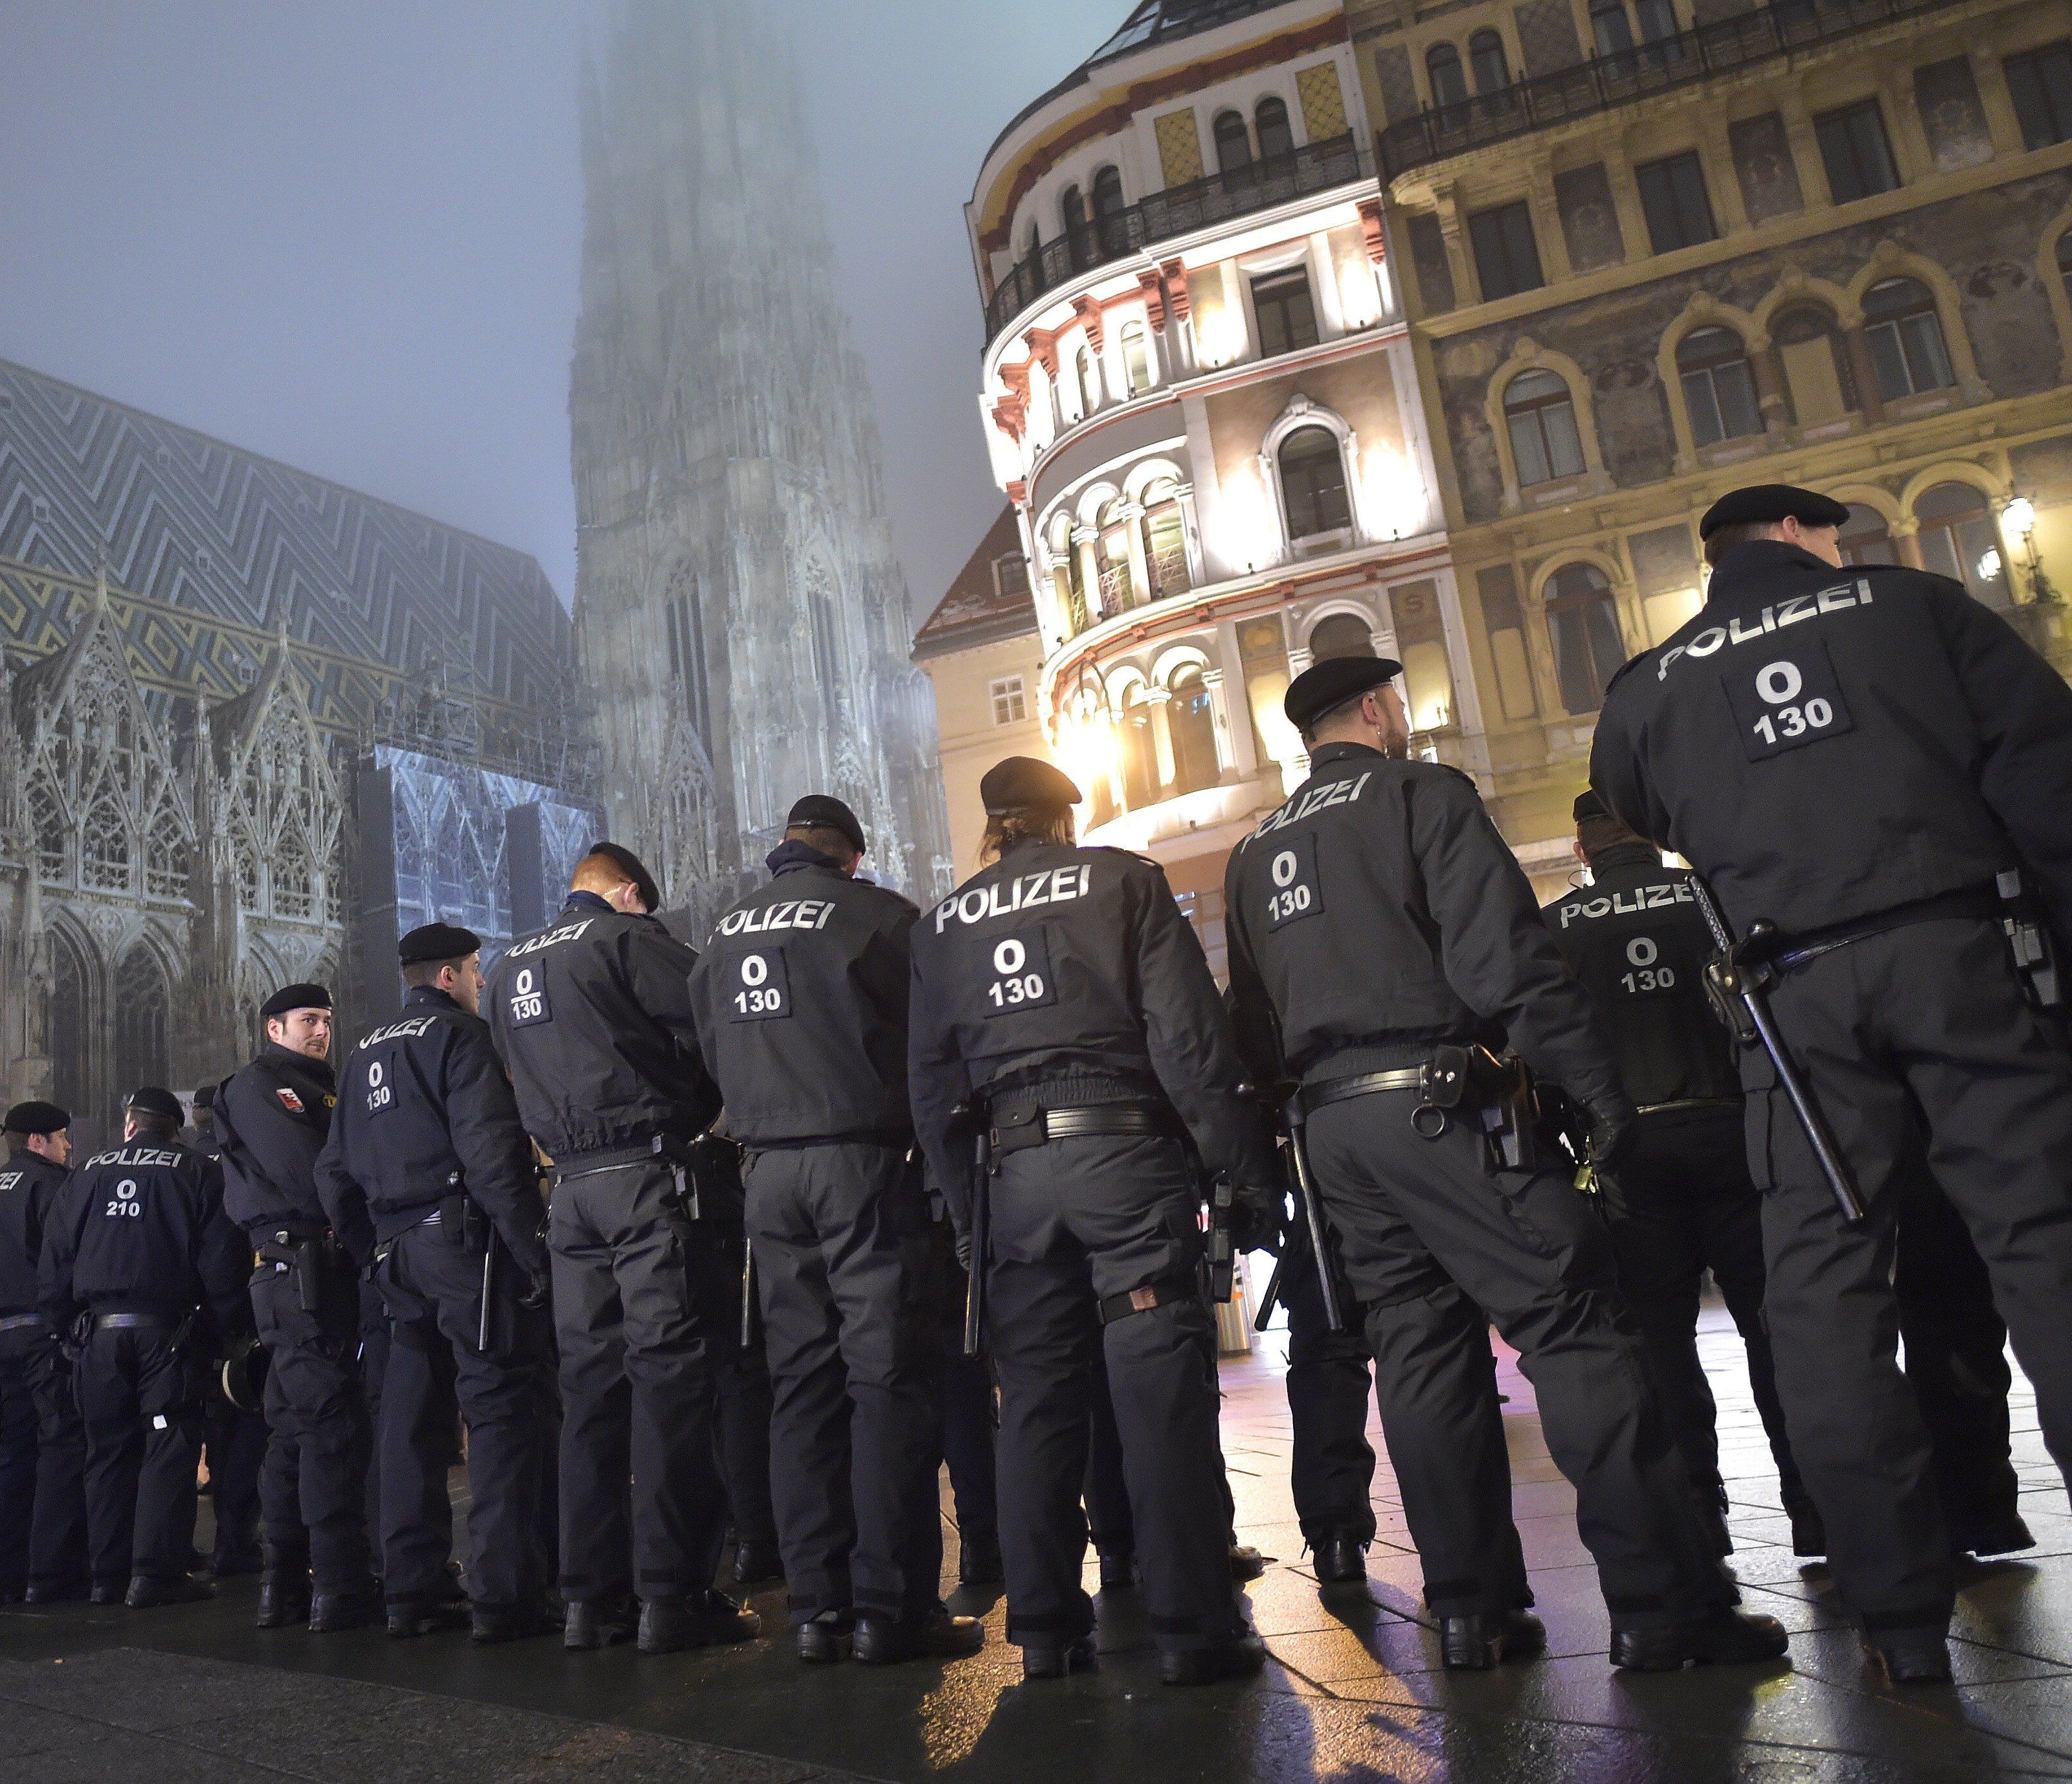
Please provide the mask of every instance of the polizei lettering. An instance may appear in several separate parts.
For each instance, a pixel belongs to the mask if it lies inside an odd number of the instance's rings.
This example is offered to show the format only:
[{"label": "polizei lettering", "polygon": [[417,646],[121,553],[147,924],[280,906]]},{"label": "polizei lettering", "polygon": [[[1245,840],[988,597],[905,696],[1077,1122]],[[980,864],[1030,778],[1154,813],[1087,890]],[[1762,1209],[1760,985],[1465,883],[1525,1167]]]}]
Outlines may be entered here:
[{"label": "polizei lettering", "polygon": [[765,907],[734,910],[717,925],[717,934],[725,936],[787,929],[824,930],[835,908],[832,902],[808,899],[783,901]]},{"label": "polizei lettering", "polygon": [[1708,627],[1696,634],[1687,644],[1672,647],[1664,652],[1657,664],[1658,683],[1665,679],[1671,665],[1681,657],[1703,659],[1727,647],[1753,642],[1808,618],[1873,604],[1873,598],[1868,579],[1859,578],[1852,584],[1839,585],[1762,607],[1758,615],[1746,618],[1733,615],[1726,624]]},{"label": "polizei lettering", "polygon": [[130,1146],[102,1153],[88,1160],[84,1168],[88,1170],[104,1165],[135,1167],[178,1165],[181,1161],[183,1154],[177,1151]]},{"label": "polizei lettering", "polygon": [[423,1035],[439,1019],[436,1017],[426,1016],[401,1021],[372,1031],[358,1043],[358,1050],[364,1050],[380,1042],[397,1038],[416,1038]]},{"label": "polizei lettering", "polygon": [[586,918],[576,923],[556,928],[516,945],[509,950],[506,958],[512,958],[531,954],[549,947],[579,938],[594,922],[594,919]]},{"label": "polizei lettering", "polygon": [[935,932],[941,934],[952,918],[968,925],[1046,905],[1062,903],[1085,896],[1091,889],[1091,865],[1079,865],[1005,878],[986,887],[973,887],[944,900],[935,910]]},{"label": "polizei lettering", "polygon": [[1692,903],[1696,901],[1687,881],[1637,887],[1630,891],[1589,898],[1579,896],[1559,906],[1560,926],[1564,930],[1574,919],[1596,919],[1614,915],[1628,915],[1649,909],[1666,908],[1677,902]]},{"label": "polizei lettering", "polygon": [[1253,834],[1262,837],[1322,809],[1358,801],[1372,773],[1370,770],[1350,780],[1343,779],[1313,787],[1268,816]]}]

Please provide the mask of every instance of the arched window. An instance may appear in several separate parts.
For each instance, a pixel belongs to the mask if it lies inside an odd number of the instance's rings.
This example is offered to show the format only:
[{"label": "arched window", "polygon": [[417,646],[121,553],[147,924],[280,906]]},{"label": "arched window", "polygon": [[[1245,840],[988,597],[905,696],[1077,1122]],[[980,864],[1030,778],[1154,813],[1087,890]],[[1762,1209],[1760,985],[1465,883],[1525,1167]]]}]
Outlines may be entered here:
[{"label": "arched window", "polygon": [[1433,106],[1442,107],[1462,103],[1468,98],[1468,88],[1458,51],[1451,43],[1441,42],[1433,46],[1427,54],[1426,63]]},{"label": "arched window", "polygon": [[131,848],[127,816],[112,793],[104,792],[88,810],[84,829],[80,883],[88,888],[109,890],[127,890],[131,883]]},{"label": "arched window", "polygon": [[1914,512],[1918,525],[1918,541],[1925,569],[1961,582],[1974,597],[1988,606],[2003,608],[2010,604],[2010,588],[1998,530],[1984,495],[1968,483],[1949,482],[1930,487],[1915,500]]},{"label": "arched window", "polygon": [[1079,553],[1072,537],[1073,528],[1070,515],[1060,512],[1053,521],[1049,541],[1054,595],[1066,620],[1068,637],[1075,636],[1087,628],[1088,615]]},{"label": "arched window", "polygon": [[1136,587],[1130,556],[1131,522],[1121,500],[1109,501],[1100,511],[1097,548],[1102,613],[1105,618],[1129,610],[1138,603],[1139,592]]},{"label": "arched window", "polygon": [[163,972],[153,952],[141,943],[133,945],[116,965],[113,982],[116,1091],[123,1096],[143,1084],[164,1085],[171,1075],[167,1040],[168,991]]},{"label": "arched window", "polygon": [[1079,349],[1075,363],[1082,415],[1092,415],[1100,405],[1100,386],[1097,360],[1091,346],[1083,346]]},{"label": "arched window", "polygon": [[1168,479],[1149,486],[1142,499],[1145,506],[1146,554],[1155,598],[1161,600],[1188,590],[1192,586],[1186,548],[1185,529],[1175,485]]},{"label": "arched window", "polygon": [[1832,313],[1816,304],[1801,304],[1782,311],[1771,325],[1771,339],[1778,359],[1787,405],[1793,421],[1803,429],[1840,419],[1856,409],[1856,399],[1845,348]]},{"label": "arched window", "polygon": [[1289,540],[1293,542],[1351,527],[1350,500],[1343,456],[1338,438],[1327,428],[1313,425],[1296,430],[1281,444],[1278,459]]},{"label": "arched window", "polygon": [[1263,160],[1292,154],[1294,146],[1289,113],[1285,103],[1277,97],[1270,96],[1262,98],[1254,111],[1260,158]]},{"label": "arched window", "polygon": [[314,867],[301,841],[291,834],[285,837],[273,854],[272,880],[272,907],[275,915],[305,919],[316,915],[317,892]]},{"label": "arched window", "polygon": [[1893,401],[1922,391],[1949,388],[1955,381],[1934,301],[1927,287],[1913,278],[1895,278],[1873,286],[1864,298],[1865,331],[1883,400]]},{"label": "arched window", "polygon": [[1079,186],[1067,186],[1061,198],[1061,210],[1070,261],[1075,270],[1092,264],[1092,241],[1084,197]]},{"label": "arched window", "polygon": [[1362,616],[1345,613],[1334,614],[1319,621],[1309,634],[1309,646],[1314,663],[1335,658],[1359,657],[1371,658],[1376,656],[1369,623]]},{"label": "arched window", "polygon": [[1585,463],[1572,399],[1566,382],[1553,371],[1537,369],[1523,372],[1512,380],[1504,393],[1504,409],[1520,487],[1523,487],[1582,474]]},{"label": "arched window", "polygon": [[1216,784],[1220,777],[1211,697],[1200,667],[1190,665],[1177,671],[1171,678],[1168,713],[1174,764],[1174,791],[1182,793]]},{"label": "arched window", "polygon": [[185,845],[168,815],[162,809],[145,834],[145,874],[146,894],[154,898],[184,899],[189,889]]},{"label": "arched window", "polygon": [[1840,530],[1839,545],[1844,563],[1893,565],[1897,561],[1885,519],[1877,510],[1864,504],[1850,504],[1848,518]]},{"label": "arched window", "polygon": [[1678,346],[1677,363],[1695,443],[1700,447],[1762,432],[1762,422],[1750,368],[1741,338],[1729,329],[1711,326],[1691,331]]},{"label": "arched window", "polygon": [[1617,55],[1633,49],[1635,41],[1624,0],[1591,0],[1589,10],[1597,53],[1602,56]]},{"label": "arched window", "polygon": [[1153,729],[1152,707],[1147,689],[1141,683],[1132,687],[1124,700],[1120,723],[1124,801],[1133,809],[1153,803],[1157,798],[1160,779],[1156,741]]},{"label": "arched window", "polygon": [[1133,322],[1125,324],[1120,332],[1120,342],[1124,371],[1129,393],[1133,396],[1149,388],[1153,381],[1146,328],[1142,323]]},{"label": "arched window", "polygon": [[1112,164],[1098,169],[1092,183],[1092,209],[1097,237],[1102,257],[1111,257],[1127,252],[1129,247],[1123,185],[1119,170]]},{"label": "arched window", "polygon": [[72,939],[64,931],[54,927],[47,931],[51,975],[47,1038],[53,1069],[52,1094],[61,1107],[76,1112],[73,1141],[83,1156],[88,1136],[77,1129],[91,1124],[93,1098],[92,1044],[97,1038],[94,1013],[88,1006],[90,989],[84,962]]},{"label": "arched window", "polygon": [[1249,166],[1253,158],[1247,124],[1241,113],[1227,109],[1216,116],[1212,130],[1219,169],[1226,175]]},{"label": "arched window", "polygon": [[1604,689],[1627,655],[1619,629],[1613,594],[1603,573],[1586,562],[1564,565],[1549,578],[1545,589],[1547,620],[1563,705],[1572,715],[1593,713],[1601,707]]},{"label": "arched window", "polygon": [[1498,92],[1510,84],[1507,56],[1500,35],[1494,30],[1485,29],[1473,34],[1469,43],[1469,55],[1476,92],[1486,96]]},{"label": "arched window", "polygon": [[31,783],[28,796],[31,820],[34,832],[39,878],[46,883],[68,883],[67,868],[68,836],[63,812],[56,796],[41,780]]}]

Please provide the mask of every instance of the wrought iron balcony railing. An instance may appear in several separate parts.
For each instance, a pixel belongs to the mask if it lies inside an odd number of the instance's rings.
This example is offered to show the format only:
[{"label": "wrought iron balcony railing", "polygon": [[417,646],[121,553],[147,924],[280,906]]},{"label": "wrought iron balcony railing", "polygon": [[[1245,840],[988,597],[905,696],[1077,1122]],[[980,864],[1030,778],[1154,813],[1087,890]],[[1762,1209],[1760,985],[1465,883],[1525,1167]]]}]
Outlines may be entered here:
[{"label": "wrought iron balcony railing", "polygon": [[1384,183],[1412,169],[1475,149],[1812,47],[1844,39],[1873,27],[1940,10],[1959,0],[1773,0],[1756,10],[1518,82],[1493,92],[1423,112],[1388,125],[1378,134],[1378,159]]},{"label": "wrought iron balcony railing", "polygon": [[988,343],[1037,298],[1087,271],[1137,251],[1148,245],[1277,205],[1296,197],[1371,177],[1371,164],[1352,135],[1347,134],[1153,194],[1138,203],[1102,214],[1038,247],[1002,278],[985,306]]}]

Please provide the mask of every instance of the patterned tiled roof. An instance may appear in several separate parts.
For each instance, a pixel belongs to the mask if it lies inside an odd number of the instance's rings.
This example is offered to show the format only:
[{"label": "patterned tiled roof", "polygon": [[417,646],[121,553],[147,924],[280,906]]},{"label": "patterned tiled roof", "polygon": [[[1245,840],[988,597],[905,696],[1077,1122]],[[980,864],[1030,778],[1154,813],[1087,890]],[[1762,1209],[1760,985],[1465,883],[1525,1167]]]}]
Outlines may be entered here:
[{"label": "patterned tiled roof", "polygon": [[917,660],[1038,631],[1038,622],[1033,600],[1026,586],[1003,593],[995,573],[996,561],[1005,557],[1022,563],[1022,544],[1013,507],[1003,510],[916,635],[913,653]]}]

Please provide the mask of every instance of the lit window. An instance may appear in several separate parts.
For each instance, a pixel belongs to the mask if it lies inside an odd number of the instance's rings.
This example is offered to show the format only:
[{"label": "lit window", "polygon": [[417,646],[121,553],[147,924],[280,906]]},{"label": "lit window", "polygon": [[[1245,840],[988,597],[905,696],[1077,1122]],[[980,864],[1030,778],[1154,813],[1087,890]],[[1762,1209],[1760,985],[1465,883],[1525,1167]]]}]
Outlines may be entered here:
[{"label": "lit window", "polygon": [[1174,763],[1174,791],[1185,792],[1216,784],[1221,774],[1215,741],[1212,700],[1200,668],[1190,666],[1177,671],[1171,678],[1168,720]]},{"label": "lit window", "polygon": [[1126,324],[1121,331],[1120,339],[1125,374],[1130,394],[1135,395],[1149,388],[1153,381],[1148,346],[1148,335],[1145,325],[1138,322]]},{"label": "lit window", "polygon": [[1307,270],[1297,267],[1254,278],[1251,283],[1261,357],[1271,357],[1316,345],[1320,339]]},{"label": "lit window", "polygon": [[1083,347],[1079,350],[1075,364],[1082,415],[1091,415],[1100,405],[1100,388],[1097,362],[1091,347]]},{"label": "lit window", "polygon": [[1327,429],[1314,425],[1301,428],[1289,435],[1279,450],[1279,463],[1290,541],[1294,542],[1351,527],[1350,496],[1342,454],[1337,438]]},{"label": "lit window", "polygon": [[1024,721],[1027,717],[1025,676],[1017,675],[992,680],[989,689],[994,725],[998,727]]},{"label": "lit window", "polygon": [[1912,278],[1886,280],[1871,288],[1864,298],[1865,336],[1872,353],[1881,397],[1889,402],[1919,392],[1949,388],[1955,381],[1934,299],[1926,286]]},{"label": "lit window", "polygon": [[1739,336],[1723,327],[1694,330],[1678,345],[1677,364],[1696,445],[1704,446],[1762,432],[1762,424],[1749,364]]},{"label": "lit window", "polygon": [[1546,589],[1547,620],[1563,705],[1572,715],[1598,711],[1605,687],[1627,655],[1618,627],[1614,597],[1605,576],[1593,565],[1577,563],[1563,566],[1550,578]]},{"label": "lit window", "polygon": [[1572,400],[1566,382],[1553,372],[1534,369],[1513,378],[1504,395],[1504,409],[1520,487],[1523,487],[1581,475],[1585,467]]},{"label": "lit window", "polygon": [[1877,101],[1872,98],[1815,117],[1815,130],[1834,202],[1839,205],[1893,189],[1900,183]]}]

